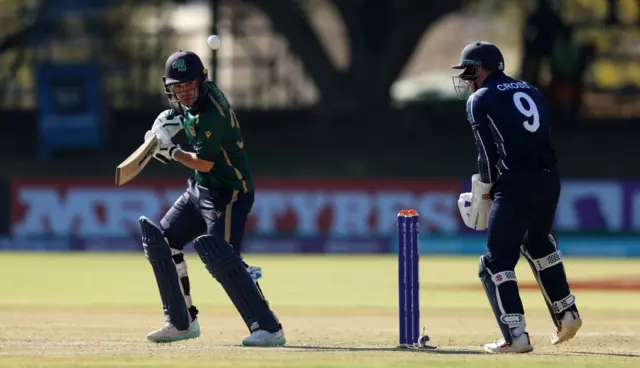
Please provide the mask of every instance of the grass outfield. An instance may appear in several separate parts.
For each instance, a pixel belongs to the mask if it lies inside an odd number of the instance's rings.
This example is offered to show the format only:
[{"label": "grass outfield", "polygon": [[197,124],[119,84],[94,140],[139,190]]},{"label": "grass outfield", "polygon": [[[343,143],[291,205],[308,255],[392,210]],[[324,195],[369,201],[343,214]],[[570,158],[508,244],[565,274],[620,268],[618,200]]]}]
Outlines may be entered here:
[{"label": "grass outfield", "polygon": [[[220,287],[208,274],[197,257],[188,254],[194,302],[200,310],[201,337],[196,340],[165,345],[154,345],[147,342],[144,335],[163,323],[160,301],[150,267],[142,254],[0,253],[0,358],[0,367],[365,367],[598,367],[640,367],[640,292],[624,291],[620,284],[633,288],[640,284],[640,260],[603,260],[570,258],[564,261],[572,283],[601,281],[603,289],[595,291],[576,287],[575,293],[585,324],[576,339],[559,347],[550,346],[549,339],[553,329],[540,292],[531,288],[523,291],[528,327],[536,349],[532,354],[513,356],[491,356],[482,353],[482,344],[498,338],[499,331],[477,278],[477,257],[456,258],[424,256],[421,260],[421,322],[439,349],[429,352],[397,350],[397,265],[395,256],[247,256],[248,263],[263,266],[264,276],[261,284],[272,306],[284,324],[289,346],[282,348],[245,348],[238,345],[248,331]],[[524,286],[535,281],[527,264],[523,261],[517,268],[519,282]],[[619,280],[616,289],[605,286]]]}]

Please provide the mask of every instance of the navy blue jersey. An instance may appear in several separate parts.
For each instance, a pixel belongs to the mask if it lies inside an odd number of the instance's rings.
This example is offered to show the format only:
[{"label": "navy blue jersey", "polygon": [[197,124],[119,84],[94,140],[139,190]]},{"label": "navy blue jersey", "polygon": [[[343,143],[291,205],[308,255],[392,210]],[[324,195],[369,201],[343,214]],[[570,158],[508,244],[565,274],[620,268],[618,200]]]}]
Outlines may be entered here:
[{"label": "navy blue jersey", "polygon": [[538,90],[526,82],[511,78],[501,72],[495,72],[486,79],[482,87],[468,98],[466,107],[468,119],[472,128],[478,152],[478,166],[482,182],[495,183],[500,172],[519,169],[549,169],[555,166],[557,160],[550,138],[550,122],[544,98]]}]

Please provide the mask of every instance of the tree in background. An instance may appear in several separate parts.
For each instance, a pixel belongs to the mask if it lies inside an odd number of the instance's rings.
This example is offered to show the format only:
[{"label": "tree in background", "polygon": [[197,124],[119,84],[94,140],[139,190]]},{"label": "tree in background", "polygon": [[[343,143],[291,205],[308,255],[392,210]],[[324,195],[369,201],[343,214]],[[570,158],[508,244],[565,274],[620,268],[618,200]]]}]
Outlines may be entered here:
[{"label": "tree in background", "polygon": [[[0,5],[0,15],[3,25],[0,35],[0,105],[20,108],[31,107],[35,104],[34,93],[36,81],[34,75],[35,66],[39,63],[95,63],[102,67],[106,92],[113,91],[111,103],[119,107],[132,107],[160,101],[157,97],[162,90],[160,79],[163,65],[156,64],[175,48],[174,31],[166,20],[171,10],[171,0],[83,0],[45,1],[5,0]],[[150,18],[156,26],[144,24]]]},{"label": "tree in background", "polygon": [[449,13],[460,9],[463,0],[434,1],[420,0],[324,0],[335,8],[344,26],[348,40],[348,66],[344,69],[336,66],[332,61],[325,46],[311,24],[309,12],[316,1],[280,0],[244,0],[260,9],[271,19],[274,30],[282,34],[288,40],[290,50],[298,56],[320,92],[320,104],[323,111],[362,111],[373,108],[378,111],[384,111],[390,107],[390,89],[411,57],[425,31],[439,18]]}]

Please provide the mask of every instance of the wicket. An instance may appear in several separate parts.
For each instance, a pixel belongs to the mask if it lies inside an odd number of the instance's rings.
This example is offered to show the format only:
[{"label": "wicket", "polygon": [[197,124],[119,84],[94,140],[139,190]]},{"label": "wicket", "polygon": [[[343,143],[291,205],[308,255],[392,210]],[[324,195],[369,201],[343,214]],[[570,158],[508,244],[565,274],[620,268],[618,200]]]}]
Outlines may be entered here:
[{"label": "wicket", "polygon": [[420,318],[419,291],[419,213],[415,210],[403,210],[398,213],[397,219],[398,243],[399,304],[399,347],[405,348],[412,347],[427,347],[426,342],[430,340],[428,336],[420,336],[419,330]]}]

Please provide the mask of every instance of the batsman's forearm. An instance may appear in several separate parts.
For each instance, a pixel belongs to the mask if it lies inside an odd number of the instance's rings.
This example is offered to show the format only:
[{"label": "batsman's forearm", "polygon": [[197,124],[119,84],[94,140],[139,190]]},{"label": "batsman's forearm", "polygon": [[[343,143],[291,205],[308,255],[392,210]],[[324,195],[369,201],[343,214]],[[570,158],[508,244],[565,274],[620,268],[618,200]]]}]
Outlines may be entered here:
[{"label": "batsman's forearm", "polygon": [[187,167],[191,169],[196,170],[203,172],[209,172],[213,167],[214,163],[209,161],[203,160],[197,157],[196,153],[190,152],[186,152],[178,148],[174,154],[174,159]]}]

